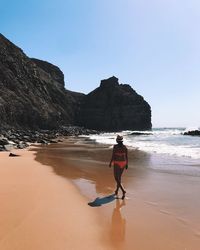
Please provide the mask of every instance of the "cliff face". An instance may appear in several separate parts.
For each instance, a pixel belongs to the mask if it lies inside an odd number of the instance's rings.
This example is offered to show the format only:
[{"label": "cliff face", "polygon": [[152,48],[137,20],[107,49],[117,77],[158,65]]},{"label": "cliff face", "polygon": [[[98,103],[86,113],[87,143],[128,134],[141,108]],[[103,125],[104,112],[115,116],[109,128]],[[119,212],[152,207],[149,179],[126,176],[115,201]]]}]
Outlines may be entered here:
[{"label": "cliff face", "polygon": [[76,112],[76,107],[77,100],[80,100],[84,95],[68,91],[64,89],[64,78],[63,74],[58,67],[43,61],[28,58],[23,52],[23,51],[8,40],[2,35],[0,35],[0,122],[0,128],[18,127],[21,128],[39,128],[48,129],[55,128],[61,125],[72,124],[74,123]]},{"label": "cliff face", "polygon": [[106,80],[102,80],[100,87],[96,89],[87,95],[66,90],[64,86],[64,76],[61,70],[56,66],[44,61],[27,57],[20,48],[16,46],[0,34],[0,129],[18,128],[27,129],[51,129],[60,127],[62,125],[79,125],[98,130],[112,131],[129,129],[134,130],[142,130],[151,129],[151,109],[147,102],[140,96],[128,85],[119,84],[117,77],[112,77]]},{"label": "cliff face", "polygon": [[64,75],[62,71],[56,66],[48,62],[41,60],[33,58],[30,59],[39,67],[40,73],[43,78],[43,80],[47,80],[50,79],[55,83],[53,84],[57,84],[57,86],[63,89],[64,89]]},{"label": "cliff face", "polygon": [[138,95],[129,85],[123,84],[119,84],[117,77],[113,77],[101,81],[100,87],[99,87],[87,95],[83,100],[79,116],[79,124],[88,128],[107,131],[132,130],[148,130],[152,128],[151,121],[151,109],[148,103],[144,100],[142,96]]}]

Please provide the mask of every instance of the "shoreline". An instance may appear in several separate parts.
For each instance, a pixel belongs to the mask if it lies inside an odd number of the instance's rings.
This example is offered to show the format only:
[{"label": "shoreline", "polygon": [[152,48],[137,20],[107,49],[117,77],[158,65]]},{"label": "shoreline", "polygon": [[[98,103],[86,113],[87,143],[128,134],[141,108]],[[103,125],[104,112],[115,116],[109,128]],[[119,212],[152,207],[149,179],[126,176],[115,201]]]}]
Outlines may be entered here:
[{"label": "shoreline", "polygon": [[74,186],[67,180],[56,175],[49,166],[38,163],[35,159],[35,148],[30,151],[25,149],[12,151],[20,155],[20,157],[8,157],[8,152],[1,152],[0,156],[0,196],[1,200],[0,213],[0,220],[1,224],[0,235],[0,248],[3,250],[28,250],[35,249],[39,250],[74,249],[110,249],[109,244],[102,240],[103,233],[101,227],[98,222],[98,215],[87,206],[86,200],[82,197]]},{"label": "shoreline", "polygon": [[[109,240],[114,249],[132,250],[133,247],[139,250],[170,250],[168,249],[179,250],[185,249],[194,250],[198,250],[200,245],[200,222],[198,212],[200,208],[200,203],[198,198],[200,190],[200,186],[198,177],[187,175],[181,175],[177,173],[161,171],[153,168],[150,154],[136,150],[129,152],[129,170],[124,172],[122,180],[127,190],[127,198],[124,205],[120,200],[115,200],[96,208],[91,208],[101,217],[102,226],[106,231],[109,227]],[[112,169],[108,168],[108,163],[111,156],[111,150],[107,145],[103,145],[89,141],[84,142],[83,138],[70,138],[58,145],[52,145],[41,148],[37,151],[36,160],[51,166],[56,174],[68,179],[77,186],[81,194],[86,197],[89,202],[94,201],[97,197],[104,198],[113,193],[115,187],[115,183],[113,179]],[[163,160],[157,154],[158,160]],[[169,161],[164,164],[170,164]]]},{"label": "shoreline", "polygon": [[[111,156],[111,149],[107,145],[103,145],[75,137],[67,137],[60,143],[26,149],[14,151],[22,157],[8,157],[8,153],[1,152],[0,165],[0,176],[2,180],[0,184],[0,195],[3,205],[0,209],[2,230],[0,230],[0,248],[4,250],[49,249],[55,250],[60,249],[105,249],[130,250],[134,248],[138,250],[180,250],[184,249],[191,250],[199,250],[200,242],[200,223],[199,216],[200,202],[198,198],[200,190],[199,177],[163,172],[153,168],[150,154],[137,150],[129,152],[129,170],[124,172],[122,181],[127,191],[127,198],[123,201],[119,199],[107,201],[99,207],[92,208],[86,203],[94,201],[97,197],[104,199],[112,194],[115,187],[112,170],[107,166]],[[158,154],[158,162],[162,160]]]}]

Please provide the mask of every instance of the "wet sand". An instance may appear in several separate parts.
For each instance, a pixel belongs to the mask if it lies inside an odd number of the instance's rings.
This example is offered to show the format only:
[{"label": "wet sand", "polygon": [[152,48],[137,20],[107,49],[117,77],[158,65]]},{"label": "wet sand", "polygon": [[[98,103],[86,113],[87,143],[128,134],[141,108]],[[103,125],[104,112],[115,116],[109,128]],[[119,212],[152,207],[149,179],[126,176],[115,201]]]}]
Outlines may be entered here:
[{"label": "wet sand", "polygon": [[87,201],[78,191],[76,187],[65,178],[55,175],[51,167],[45,165],[35,161],[34,151],[20,150],[13,152],[21,155],[18,157],[8,157],[9,152],[0,152],[0,199],[1,203],[0,208],[0,250],[44,250],[89,249],[110,249],[110,243],[102,239],[104,233],[99,225],[99,219],[96,213],[87,205]]},{"label": "wet sand", "polygon": [[[200,189],[200,181],[199,177],[171,171],[161,171],[162,167],[156,170],[152,160],[155,156],[134,150],[129,151],[129,170],[124,172],[123,179],[123,183],[127,191],[127,198],[123,201],[120,199],[110,199],[109,197],[115,188],[112,172],[108,165],[111,155],[111,150],[106,146],[97,144],[90,141],[83,141],[71,138],[61,144],[45,146],[37,151],[36,160],[43,164],[51,166],[54,172],[58,175],[70,180],[77,186],[79,191],[85,198],[86,203],[94,201],[98,197],[104,201],[103,206],[93,207],[87,206],[91,212],[95,212],[97,218],[98,224],[102,231],[100,236],[105,245],[103,249],[107,249],[111,245],[113,249],[142,250],[200,250],[200,201],[199,197]],[[172,168],[170,158],[164,159],[157,155],[157,163]],[[177,162],[176,169],[181,169],[181,162]]]}]

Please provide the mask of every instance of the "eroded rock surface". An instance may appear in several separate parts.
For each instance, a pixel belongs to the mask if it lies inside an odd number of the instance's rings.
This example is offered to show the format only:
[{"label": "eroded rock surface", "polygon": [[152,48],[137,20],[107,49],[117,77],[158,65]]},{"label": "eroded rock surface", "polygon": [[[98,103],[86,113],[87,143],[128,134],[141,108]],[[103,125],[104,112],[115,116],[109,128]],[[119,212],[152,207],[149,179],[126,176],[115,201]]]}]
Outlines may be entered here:
[{"label": "eroded rock surface", "polygon": [[107,131],[132,130],[148,130],[152,128],[151,121],[151,110],[150,105],[146,102],[142,96],[137,94],[129,85],[125,84],[119,84],[118,78],[112,77],[101,81],[100,86],[90,93],[84,97],[79,117],[79,124],[88,128]]}]

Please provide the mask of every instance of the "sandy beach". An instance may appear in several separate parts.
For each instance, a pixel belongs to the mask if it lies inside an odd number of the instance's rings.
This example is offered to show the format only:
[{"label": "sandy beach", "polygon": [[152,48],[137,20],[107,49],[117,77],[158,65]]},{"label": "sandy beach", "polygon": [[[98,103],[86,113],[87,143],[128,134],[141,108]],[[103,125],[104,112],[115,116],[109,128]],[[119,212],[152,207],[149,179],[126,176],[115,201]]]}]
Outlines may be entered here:
[{"label": "sandy beach", "polygon": [[75,187],[67,180],[55,175],[50,167],[42,165],[34,160],[34,151],[20,150],[14,152],[20,155],[20,157],[8,157],[9,152],[1,152],[0,157],[0,198],[1,202],[0,211],[0,250],[53,250],[76,249],[109,249],[109,244],[105,244],[101,238],[102,234],[101,228],[98,223],[98,219],[95,212],[87,205],[85,198],[81,196]]},{"label": "sandy beach", "polygon": [[[114,199],[112,195],[115,185],[112,174],[112,170],[108,166],[112,148],[83,139],[69,138],[60,143],[31,149],[31,151],[25,150],[16,151],[21,157],[8,157],[8,152],[0,153],[0,196],[1,200],[0,213],[0,250],[50,249],[54,250],[75,249],[89,249],[154,250],[198,250],[200,246],[200,220],[199,216],[200,202],[198,198],[200,190],[199,177],[190,176],[158,171],[151,167],[152,161],[151,155],[135,150],[129,151],[129,169],[124,173],[123,180],[124,185],[127,190],[127,196],[126,200]],[[100,206],[91,207],[87,203],[99,200]]]}]

